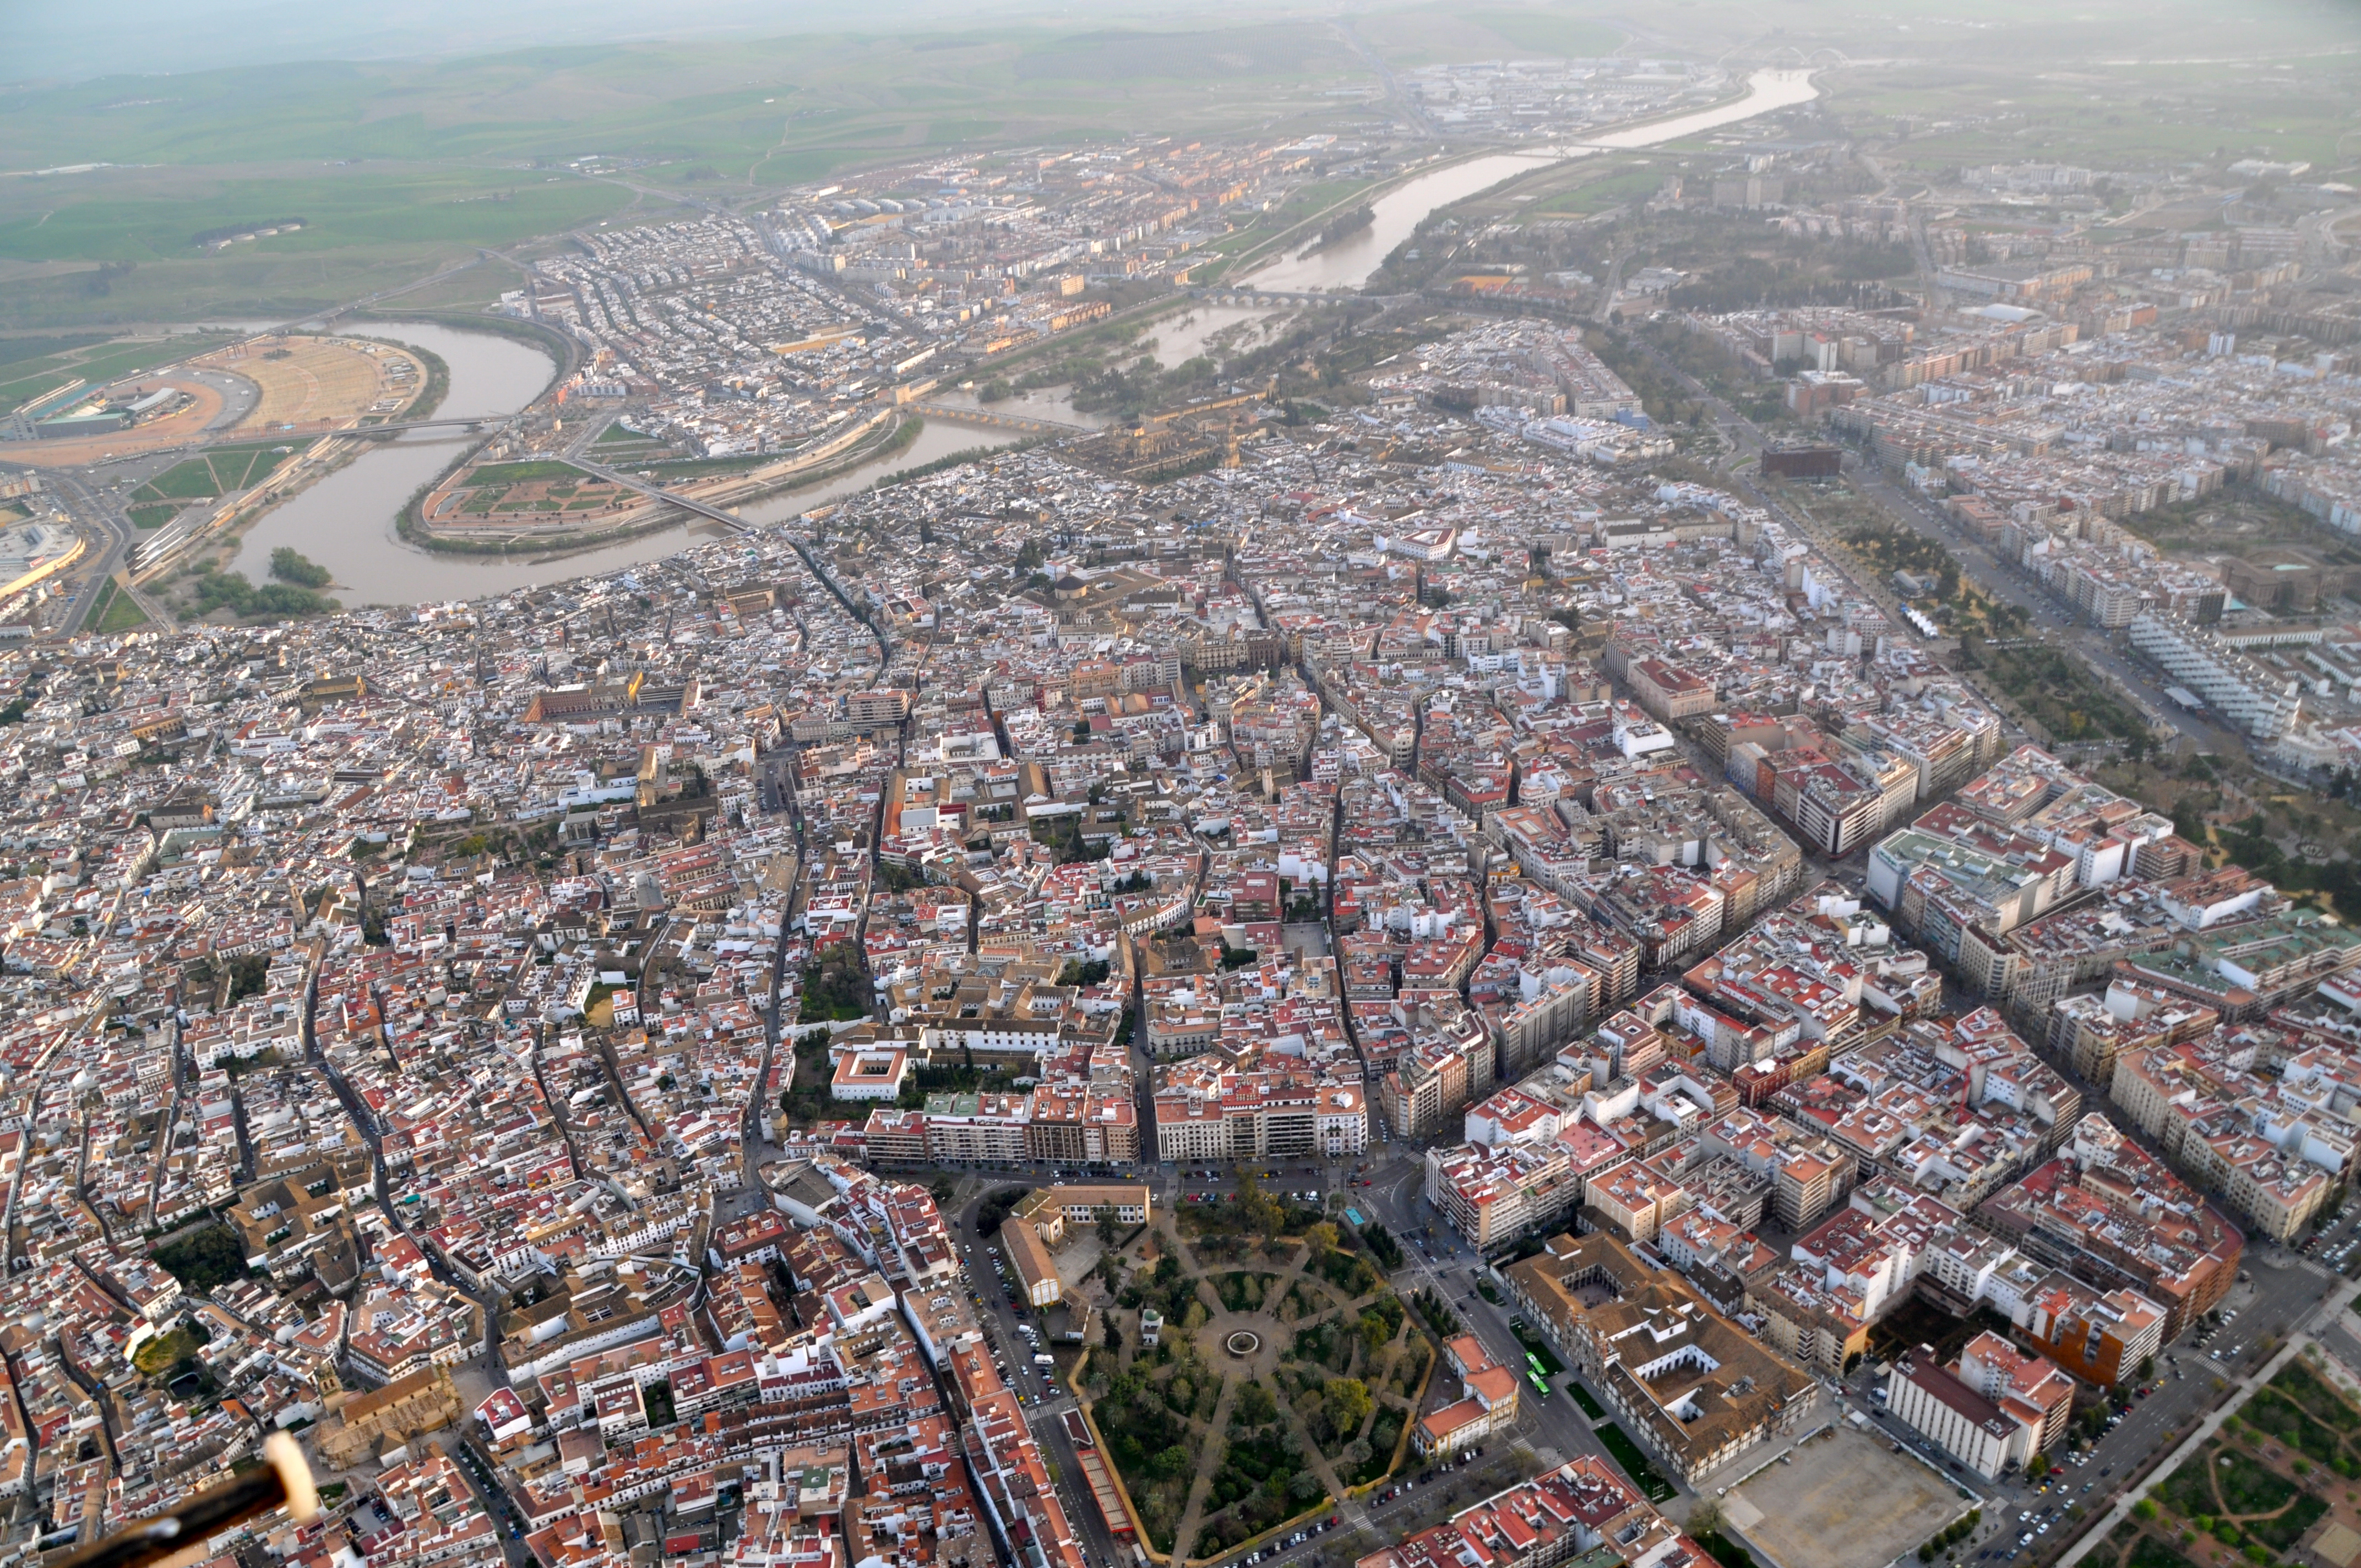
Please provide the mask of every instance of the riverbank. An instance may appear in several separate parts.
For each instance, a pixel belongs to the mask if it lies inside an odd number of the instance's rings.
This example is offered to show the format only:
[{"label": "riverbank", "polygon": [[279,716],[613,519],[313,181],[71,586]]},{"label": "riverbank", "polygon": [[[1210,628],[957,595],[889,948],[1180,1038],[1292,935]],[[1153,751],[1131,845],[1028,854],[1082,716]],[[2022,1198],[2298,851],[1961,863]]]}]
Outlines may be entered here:
[{"label": "riverbank", "polygon": [[1005,445],[981,445],[963,448],[920,465],[887,475],[873,482],[867,489],[873,492],[913,481],[968,463],[1022,453],[1051,437],[1037,436]]},{"label": "riverbank", "polygon": [[427,371],[420,392],[401,411],[377,422],[397,422],[432,418],[448,395],[450,385],[450,367],[441,356],[422,347],[401,344],[387,338],[369,338],[364,340],[384,344],[422,363]]},{"label": "riverbank", "polygon": [[[434,529],[423,516],[423,503],[475,457],[469,451],[410,496],[396,520],[396,532],[403,542],[426,552],[449,555],[531,556],[538,561],[554,561],[682,526],[682,512],[668,503],[652,500],[624,520],[590,532],[517,532],[489,539],[455,536]],[[695,499],[713,506],[731,506],[813,488],[863,466],[889,458],[909,449],[926,426],[923,418],[898,411],[880,427],[882,438],[872,441],[865,437],[807,469],[764,477],[758,468],[738,481],[726,480]]]},{"label": "riverbank", "polygon": [[[1496,148],[1472,149],[1431,162],[1307,218],[1293,230],[1241,255],[1220,275],[1235,285],[1286,292],[1356,291],[1367,285],[1397,247],[1411,241],[1426,220],[1510,181],[1557,170],[1602,153],[1642,150],[1808,101],[1817,95],[1808,71],[1758,70],[1749,75],[1741,91],[1702,108],[1676,106],[1552,145],[1513,149]],[[1374,208],[1375,223],[1334,242],[1297,255],[1284,252],[1286,241],[1300,242],[1306,226],[1335,215],[1358,201]]]},{"label": "riverbank", "polygon": [[509,339],[537,349],[549,356],[555,369],[549,384],[553,386],[572,375],[581,363],[585,348],[579,340],[530,320],[494,313],[457,312],[412,311],[380,312],[369,309],[353,313],[357,318],[395,325],[407,323],[456,331],[479,333]]}]

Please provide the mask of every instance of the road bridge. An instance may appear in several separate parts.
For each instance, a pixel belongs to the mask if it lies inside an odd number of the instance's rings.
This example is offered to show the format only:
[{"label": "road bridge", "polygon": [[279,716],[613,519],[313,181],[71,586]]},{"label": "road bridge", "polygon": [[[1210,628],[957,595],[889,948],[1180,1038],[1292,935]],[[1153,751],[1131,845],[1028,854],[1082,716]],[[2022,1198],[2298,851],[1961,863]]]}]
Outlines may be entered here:
[{"label": "road bridge", "polygon": [[250,444],[279,439],[310,441],[328,437],[367,437],[388,436],[416,430],[451,429],[473,432],[511,424],[514,415],[485,415],[431,418],[360,425],[342,425],[324,421],[210,432],[196,444],[206,445],[225,444]]},{"label": "road bridge", "polygon": [[1035,417],[927,400],[909,405],[919,414],[1055,437],[1097,434],[1089,427]]},{"label": "road bridge", "polygon": [[585,472],[631,489],[648,498],[664,501],[741,532],[753,532],[755,528],[733,512],[640,478],[626,472],[610,468],[577,457],[570,460],[574,466]]},{"label": "road bridge", "polygon": [[1362,300],[1363,296],[1353,291],[1320,291],[1266,290],[1248,284],[1229,287],[1211,286],[1191,289],[1192,295],[1202,303],[1252,307],[1267,305],[1301,304],[1336,304]]}]

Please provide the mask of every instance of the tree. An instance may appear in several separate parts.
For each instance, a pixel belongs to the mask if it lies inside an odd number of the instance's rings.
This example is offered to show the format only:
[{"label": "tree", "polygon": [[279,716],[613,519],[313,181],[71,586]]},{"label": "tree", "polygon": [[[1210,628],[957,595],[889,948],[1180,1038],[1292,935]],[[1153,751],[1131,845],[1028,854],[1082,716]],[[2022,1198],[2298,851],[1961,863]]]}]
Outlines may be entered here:
[{"label": "tree", "polygon": [[2026,1472],[2028,1480],[2039,1481],[2048,1474],[2051,1464],[2047,1453],[2037,1453],[2026,1464]]},{"label": "tree", "polygon": [[1246,1228],[1268,1240],[1279,1234],[1284,1223],[1284,1212],[1279,1204],[1264,1190],[1253,1170],[1240,1172],[1236,1205]]},{"label": "tree", "polygon": [[1687,1532],[1694,1538],[1720,1533],[1724,1530],[1725,1518],[1720,1502],[1716,1498],[1701,1497],[1690,1508],[1686,1522]]},{"label": "tree", "polygon": [[1304,1238],[1314,1257],[1337,1249],[1341,1238],[1336,1226],[1324,1221],[1309,1226],[1304,1234]]},{"label": "tree", "polygon": [[269,575],[304,588],[315,589],[326,587],[333,579],[328,569],[310,560],[291,547],[281,546],[273,550],[269,561]]},{"label": "tree", "polygon": [[1366,1385],[1360,1379],[1341,1378],[1330,1380],[1323,1388],[1322,1409],[1332,1436],[1356,1431],[1373,1409],[1373,1400]]}]

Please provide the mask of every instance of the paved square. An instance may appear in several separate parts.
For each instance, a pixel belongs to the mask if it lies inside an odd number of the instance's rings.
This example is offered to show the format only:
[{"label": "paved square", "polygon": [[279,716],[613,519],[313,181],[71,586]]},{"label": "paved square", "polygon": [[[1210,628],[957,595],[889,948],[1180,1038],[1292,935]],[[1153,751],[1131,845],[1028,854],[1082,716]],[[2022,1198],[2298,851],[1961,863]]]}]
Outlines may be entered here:
[{"label": "paved square", "polygon": [[1790,1464],[1772,1465],[1730,1494],[1723,1506],[1732,1526],[1777,1568],[1881,1568],[1909,1552],[1970,1508],[1952,1486],[1907,1455],[1892,1453],[1889,1442],[1848,1426],[1796,1449]]}]

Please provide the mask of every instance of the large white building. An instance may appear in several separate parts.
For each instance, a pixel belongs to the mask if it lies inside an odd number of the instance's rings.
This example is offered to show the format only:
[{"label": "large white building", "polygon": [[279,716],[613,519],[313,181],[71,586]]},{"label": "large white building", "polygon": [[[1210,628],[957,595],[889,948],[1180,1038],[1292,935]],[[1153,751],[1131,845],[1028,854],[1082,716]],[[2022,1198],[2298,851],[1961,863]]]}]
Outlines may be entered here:
[{"label": "large white building", "polygon": [[1888,1410],[1988,1481],[2011,1466],[2021,1465],[2064,1435],[2072,1403],[2073,1380],[2051,1363],[1989,1333],[1979,1336],[1954,1367],[1942,1366],[1931,1347],[1923,1344],[1898,1359],[1885,1387]]},{"label": "large white building", "polygon": [[1271,1056],[1257,1067],[1242,1069],[1209,1055],[1159,1068],[1153,1102],[1158,1159],[1170,1163],[1298,1156],[1349,1157],[1367,1152],[1367,1118],[1364,1087],[1308,1069],[1295,1058]]},{"label": "large white building", "polygon": [[2130,621],[2130,640],[2135,649],[2158,665],[2175,682],[2194,693],[2225,719],[2260,739],[2277,739],[2293,728],[2299,714],[2301,684],[2295,675],[2273,670],[2224,641],[2216,633],[2174,617],[2147,611]]}]

